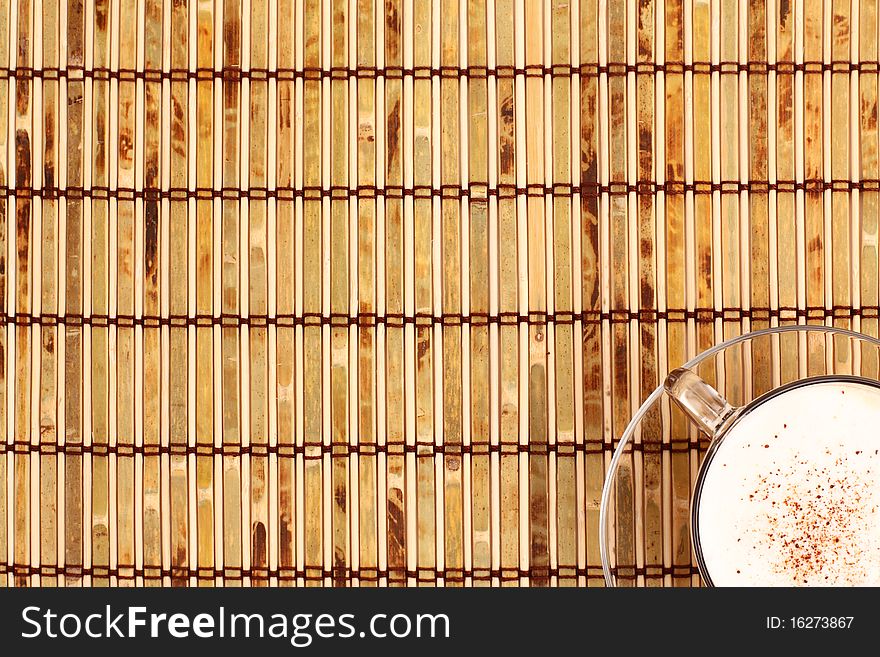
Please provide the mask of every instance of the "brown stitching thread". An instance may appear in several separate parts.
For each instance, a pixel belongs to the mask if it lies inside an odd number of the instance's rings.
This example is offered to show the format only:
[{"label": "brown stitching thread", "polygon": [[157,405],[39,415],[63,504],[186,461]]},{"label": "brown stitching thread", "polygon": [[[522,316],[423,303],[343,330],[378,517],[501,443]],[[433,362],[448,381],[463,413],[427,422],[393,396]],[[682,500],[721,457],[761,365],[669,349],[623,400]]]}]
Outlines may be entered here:
[{"label": "brown stitching thread", "polygon": [[[381,454],[392,455],[415,454],[420,458],[433,458],[440,455],[473,456],[529,454],[540,456],[554,454],[559,458],[590,454],[600,455],[614,446],[599,439],[583,443],[543,443],[539,445],[518,443],[491,444],[487,442],[464,444],[439,444],[420,442],[413,444],[391,443],[380,445],[374,443],[346,444],[329,444],[307,441],[303,444],[258,444],[242,445],[231,443],[221,445],[207,444],[185,445],[181,444],[159,445],[146,445],[93,443],[89,444],[73,443],[0,443],[0,455],[8,453],[74,456],[90,455],[96,457],[134,458],[139,455],[144,457],[177,456],[226,456],[252,458],[275,456],[279,458],[301,458],[305,460],[321,460],[326,456],[352,456],[369,457]],[[707,447],[703,442],[633,443],[632,450],[636,452],[665,452],[678,453]]]},{"label": "brown stitching thread", "polygon": [[[315,581],[342,576],[349,578],[374,579],[431,578],[461,579],[468,578],[487,580],[492,578],[511,579],[535,577],[535,570],[506,568],[484,569],[447,568],[443,569],[421,567],[415,570],[392,568],[366,568],[307,566],[301,570],[293,568],[260,568],[226,567],[222,569],[208,567],[204,568],[145,566],[140,568],[130,565],[105,566],[53,565],[6,564],[0,563],[0,574],[11,572],[18,576],[27,577],[34,575],[80,577],[113,577],[126,580],[141,577],[148,579],[168,578],[177,579],[215,579],[234,580],[248,577],[256,579],[276,578],[285,581],[300,579]],[[542,576],[602,578],[601,568],[594,566],[584,568],[573,565],[540,568]],[[643,575],[645,568],[672,575],[687,574],[687,566],[648,565],[639,569]],[[692,574],[697,574],[696,567],[690,567]]]},{"label": "brown stitching thread", "polygon": [[670,196],[691,193],[698,195],[717,193],[729,195],[803,191],[807,193],[870,191],[880,191],[880,179],[865,179],[856,181],[836,179],[832,180],[809,179],[802,181],[783,180],[772,183],[765,181],[742,182],[730,180],[715,182],[706,181],[657,183],[652,181],[600,183],[582,180],[580,184],[555,183],[551,186],[532,184],[522,187],[504,184],[489,186],[484,182],[473,182],[466,186],[444,185],[437,187],[426,185],[388,185],[381,187],[370,185],[316,187],[251,187],[246,189],[233,187],[158,188],[154,187],[134,188],[97,186],[87,187],[16,187],[0,186],[0,197],[55,199],[78,199],[132,201],[138,200],[151,201],[223,200],[237,202],[243,200],[263,201],[271,199],[286,200],[321,200],[325,198],[336,200],[383,198],[449,199],[456,200],[467,198],[473,203],[485,202],[487,198],[541,197],[570,198],[577,194],[585,197],[665,194]]},{"label": "brown stitching thread", "polygon": [[624,62],[568,64],[531,64],[525,67],[499,66],[492,68],[481,66],[460,67],[454,66],[437,67],[418,65],[410,67],[396,66],[379,67],[360,65],[354,68],[340,67],[267,68],[253,67],[245,69],[228,65],[219,69],[202,67],[193,69],[163,68],[86,67],[77,65],[36,69],[22,66],[0,68],[0,78],[80,81],[86,79],[102,81],[117,80],[124,82],[160,82],[167,80],[182,82],[193,80],[201,82],[218,80],[236,83],[243,81],[296,80],[403,78],[428,79],[436,77],[445,78],[468,78],[561,77],[570,78],[576,75],[584,77],[639,75],[696,73],[701,74],[719,73],[723,75],[744,73],[765,76],[770,72],[785,74],[803,72],[808,74],[835,73],[876,73],[880,67],[876,61],[859,61],[837,60],[829,62],[812,60],[800,63],[792,62],[732,61],[710,62],[700,61],[689,63],[680,61],[628,63]]},{"label": "brown stitching thread", "polygon": [[154,315],[54,314],[44,313],[37,315],[21,313],[12,314],[0,313],[0,324],[23,326],[89,326],[95,328],[162,328],[212,327],[239,328],[245,326],[256,328],[274,326],[283,328],[337,326],[372,328],[380,326],[400,328],[410,325],[425,327],[438,325],[449,326],[527,325],[532,326],[555,325],[614,323],[685,322],[691,320],[706,322],[717,320],[734,321],[753,318],[758,320],[807,318],[876,317],[880,314],[880,306],[866,306],[851,308],[846,306],[812,307],[805,308],[783,307],[776,309],[764,307],[741,308],[651,309],[613,309],[609,311],[553,312],[532,311],[527,314],[504,312],[495,314],[473,313],[468,315],[457,313],[428,314],[418,313],[412,315],[364,313],[349,314],[341,313],[321,314],[317,313],[262,315],[207,314],[158,316]]}]

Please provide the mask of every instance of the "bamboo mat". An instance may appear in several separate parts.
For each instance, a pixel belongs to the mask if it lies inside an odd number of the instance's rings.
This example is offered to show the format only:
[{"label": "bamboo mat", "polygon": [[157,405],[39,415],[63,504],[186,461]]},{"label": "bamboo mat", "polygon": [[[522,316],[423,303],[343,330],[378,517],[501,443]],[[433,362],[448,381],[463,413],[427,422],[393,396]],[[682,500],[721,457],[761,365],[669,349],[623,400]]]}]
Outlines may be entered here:
[{"label": "bamboo mat", "polygon": [[[878,332],[878,2],[539,0],[0,0],[0,233],[0,287],[5,331],[0,332],[0,413],[7,429],[0,457],[0,583],[12,585],[601,585],[597,508],[606,465],[628,418],[666,372],[721,339],[765,326],[809,321]],[[646,550],[660,583],[669,583],[672,547]],[[682,523],[687,513],[659,510]]]}]

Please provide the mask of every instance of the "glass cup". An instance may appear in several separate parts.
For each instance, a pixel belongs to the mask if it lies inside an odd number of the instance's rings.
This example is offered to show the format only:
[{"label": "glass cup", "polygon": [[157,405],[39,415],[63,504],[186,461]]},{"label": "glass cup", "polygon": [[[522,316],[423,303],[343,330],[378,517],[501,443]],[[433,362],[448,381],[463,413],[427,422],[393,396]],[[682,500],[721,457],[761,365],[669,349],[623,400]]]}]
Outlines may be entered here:
[{"label": "glass cup", "polygon": [[664,383],[664,390],[676,404],[710,439],[709,447],[698,472],[691,507],[691,538],[697,565],[703,580],[709,586],[714,585],[704,558],[700,537],[700,501],[704,485],[719,448],[724,440],[742,419],[759,407],[771,400],[803,387],[823,383],[852,383],[880,388],[880,382],[863,377],[843,374],[808,377],[770,390],[743,406],[736,407],[731,404],[716,390],[692,370],[682,367],[670,373]]},{"label": "glass cup", "polygon": [[748,333],[715,345],[670,374],[649,396],[632,416],[617,445],[606,472],[599,512],[599,548],[607,586],[672,586],[713,585],[701,553],[697,512],[700,492],[718,446],[741,418],[768,400],[793,389],[821,381],[852,381],[880,387],[880,340],[848,330],[822,326],[796,326],[792,325]]}]

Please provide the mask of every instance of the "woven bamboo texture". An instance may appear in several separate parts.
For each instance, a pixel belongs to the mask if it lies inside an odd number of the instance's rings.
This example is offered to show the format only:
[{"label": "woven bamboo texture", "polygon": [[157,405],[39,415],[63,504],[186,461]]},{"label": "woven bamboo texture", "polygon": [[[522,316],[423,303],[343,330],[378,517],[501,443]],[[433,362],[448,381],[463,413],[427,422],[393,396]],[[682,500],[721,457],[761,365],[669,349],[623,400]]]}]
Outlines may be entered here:
[{"label": "woven bamboo texture", "polygon": [[[629,416],[669,370],[725,337],[776,324],[819,322],[877,334],[880,143],[878,139],[878,7],[875,1],[667,0],[0,0],[0,424],[0,585],[446,585],[602,585],[597,514],[605,467]],[[692,456],[662,443],[646,498],[674,536],[685,532]],[[668,539],[640,547],[662,583],[687,583]],[[681,496],[652,495],[674,482]]]}]

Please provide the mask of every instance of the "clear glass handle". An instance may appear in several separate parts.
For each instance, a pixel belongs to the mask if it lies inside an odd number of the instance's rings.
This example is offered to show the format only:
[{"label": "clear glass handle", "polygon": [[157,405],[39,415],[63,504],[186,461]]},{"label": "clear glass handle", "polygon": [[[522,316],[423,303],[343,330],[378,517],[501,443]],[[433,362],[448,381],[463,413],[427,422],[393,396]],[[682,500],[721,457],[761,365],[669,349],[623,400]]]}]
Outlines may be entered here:
[{"label": "clear glass handle", "polygon": [[669,374],[666,379],[664,385],[665,390],[681,409],[706,433],[713,438],[719,434],[734,418],[738,409],[730,404],[721,394],[689,368],[678,368]]}]

